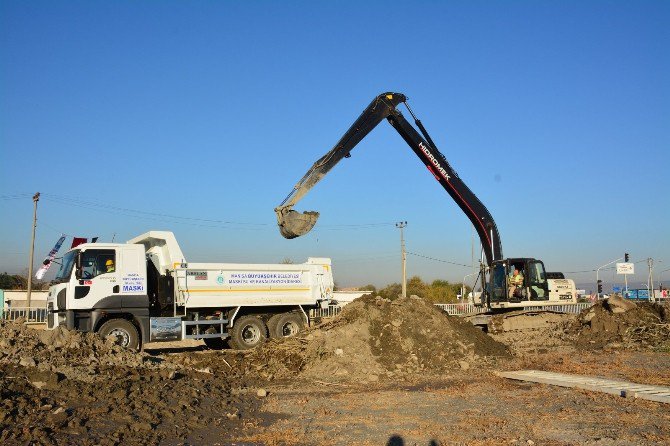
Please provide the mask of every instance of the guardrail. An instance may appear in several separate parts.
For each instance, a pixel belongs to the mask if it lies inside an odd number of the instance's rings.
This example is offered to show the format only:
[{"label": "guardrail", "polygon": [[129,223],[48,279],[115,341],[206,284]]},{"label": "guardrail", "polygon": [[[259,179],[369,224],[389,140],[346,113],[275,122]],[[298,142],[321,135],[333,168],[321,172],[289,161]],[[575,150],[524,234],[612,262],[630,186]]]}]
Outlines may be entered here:
[{"label": "guardrail", "polygon": [[592,302],[587,302],[583,303],[568,304],[554,305],[549,305],[538,307],[524,307],[524,310],[532,310],[537,309],[564,313],[575,314],[579,313],[585,309],[589,308],[595,304]]},{"label": "guardrail", "polygon": [[458,304],[436,304],[434,305],[451,315],[476,314],[481,313],[487,311],[480,306],[476,306],[470,303],[460,303]]},{"label": "guardrail", "polygon": [[[0,318],[7,320],[15,320],[23,318],[30,323],[46,323],[47,319],[47,309],[43,307],[13,307],[0,312]],[[528,307],[522,308],[525,310],[545,310],[565,313],[576,314],[587,308],[591,307],[593,303],[588,302],[574,304],[552,305]],[[451,315],[455,315],[478,314],[486,311],[482,307],[478,307],[473,304],[436,304],[434,305]],[[309,318],[333,318],[341,312],[342,307],[338,306],[328,306],[330,307],[310,310]]]},{"label": "guardrail", "polygon": [[[542,310],[573,314],[577,314],[594,304],[590,302],[584,303],[566,304],[523,307],[523,310]],[[463,315],[485,313],[486,309],[470,303],[461,304],[436,304],[434,305],[451,315]],[[328,308],[322,309],[316,309],[310,310],[310,318],[331,318],[336,316],[341,311],[342,307],[336,306],[329,306]]]},{"label": "guardrail", "polygon": [[330,318],[334,317],[339,314],[343,307],[337,306],[329,306],[326,308],[319,308],[310,310],[310,315],[309,313],[310,318]]},{"label": "guardrail", "polygon": [[6,320],[15,320],[23,318],[29,323],[46,323],[47,319],[47,308],[43,307],[11,307],[7,309],[0,309],[0,318]]}]

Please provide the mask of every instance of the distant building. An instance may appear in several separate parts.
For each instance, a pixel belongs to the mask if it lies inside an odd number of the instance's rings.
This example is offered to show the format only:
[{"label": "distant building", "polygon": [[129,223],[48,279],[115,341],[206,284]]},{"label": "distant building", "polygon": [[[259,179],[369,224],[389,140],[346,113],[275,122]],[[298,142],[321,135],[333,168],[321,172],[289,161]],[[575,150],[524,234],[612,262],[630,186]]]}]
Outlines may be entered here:
[{"label": "distant building", "polygon": [[372,291],[361,291],[356,288],[347,288],[333,292],[333,298],[337,301],[340,306],[343,306],[358,298],[363,296],[372,294]]}]

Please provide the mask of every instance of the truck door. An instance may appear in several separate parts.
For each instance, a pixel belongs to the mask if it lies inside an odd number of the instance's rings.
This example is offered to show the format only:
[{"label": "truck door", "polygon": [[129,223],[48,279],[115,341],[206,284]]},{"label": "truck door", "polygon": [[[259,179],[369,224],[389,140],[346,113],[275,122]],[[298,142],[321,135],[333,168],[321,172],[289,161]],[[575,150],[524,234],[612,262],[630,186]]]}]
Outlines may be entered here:
[{"label": "truck door", "polygon": [[88,249],[81,252],[81,267],[78,278],[74,280],[74,290],[72,304],[68,309],[116,308],[120,308],[121,304],[119,296],[119,281],[117,269],[117,256],[114,249]]},{"label": "truck door", "polygon": [[118,250],[122,261],[117,269],[120,280],[120,291],[122,298],[122,306],[125,308],[149,308],[149,303],[147,286],[146,262],[143,247],[136,245],[128,245]]}]

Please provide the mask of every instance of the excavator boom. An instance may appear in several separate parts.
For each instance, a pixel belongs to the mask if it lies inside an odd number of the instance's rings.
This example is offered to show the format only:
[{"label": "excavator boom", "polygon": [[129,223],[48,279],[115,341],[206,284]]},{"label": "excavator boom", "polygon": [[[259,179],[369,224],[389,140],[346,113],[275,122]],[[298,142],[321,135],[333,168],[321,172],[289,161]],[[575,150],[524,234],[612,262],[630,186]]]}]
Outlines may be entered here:
[{"label": "excavator boom", "polygon": [[350,151],[373,129],[385,118],[402,137],[435,178],[449,194],[473,224],[480,238],[488,266],[502,258],[502,247],[496,224],[488,210],[464,183],[437,148],[419,120],[415,118],[415,122],[421,134],[411,125],[397,109],[398,104],[406,103],[406,98],[403,94],[387,92],[380,95],[375,98],[332,149],[317,161],[296,185],[289,195],[275,210],[281,234],[286,238],[294,238],[305,234],[313,228],[319,216],[318,212],[310,211],[301,214],[293,209],[294,205],[327,174],[342,158],[349,157]]}]

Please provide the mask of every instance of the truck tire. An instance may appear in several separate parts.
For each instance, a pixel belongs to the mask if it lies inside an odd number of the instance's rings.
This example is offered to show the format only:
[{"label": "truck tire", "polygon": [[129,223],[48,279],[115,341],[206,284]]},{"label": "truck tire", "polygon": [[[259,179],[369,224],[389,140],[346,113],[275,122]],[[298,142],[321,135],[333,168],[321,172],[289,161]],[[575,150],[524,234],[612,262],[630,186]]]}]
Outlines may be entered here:
[{"label": "truck tire", "polygon": [[223,339],[219,337],[220,338],[204,338],[203,340],[206,346],[211,349],[214,350],[220,350],[224,349],[227,345],[226,340]]},{"label": "truck tire", "polygon": [[271,338],[276,338],[278,337],[276,328],[280,318],[286,313],[278,313],[280,314],[275,314],[270,317],[267,323],[268,331],[270,339]]},{"label": "truck tire", "polygon": [[267,338],[267,326],[260,317],[253,315],[246,315],[235,320],[232,328],[229,333],[230,334],[229,343],[231,347],[237,350],[246,350],[254,348],[264,342]]},{"label": "truck tire", "polygon": [[274,334],[271,336],[278,338],[296,336],[304,327],[304,320],[302,314],[295,312],[290,312],[277,315],[279,316],[274,327]]},{"label": "truck tire", "polygon": [[106,321],[98,330],[99,335],[103,338],[110,336],[116,336],[116,343],[121,346],[126,348],[135,349],[139,349],[139,337],[137,329],[132,322],[125,319],[117,318]]}]

